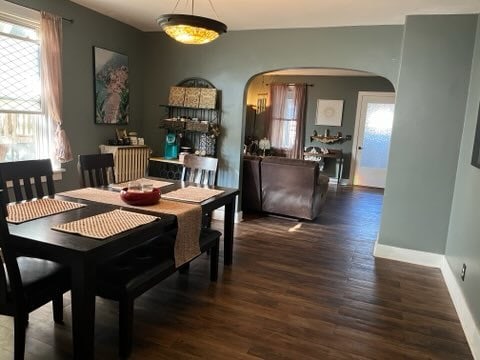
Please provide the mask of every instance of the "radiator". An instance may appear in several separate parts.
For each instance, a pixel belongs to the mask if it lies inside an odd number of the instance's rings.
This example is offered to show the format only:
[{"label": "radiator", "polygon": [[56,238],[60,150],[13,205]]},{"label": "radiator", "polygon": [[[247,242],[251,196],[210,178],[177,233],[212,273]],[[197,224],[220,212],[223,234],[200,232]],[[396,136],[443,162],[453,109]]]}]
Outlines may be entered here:
[{"label": "radiator", "polygon": [[101,153],[112,153],[114,157],[115,175],[116,182],[119,183],[141,178],[146,176],[148,163],[151,151],[147,146],[114,146],[100,145],[100,149]]}]

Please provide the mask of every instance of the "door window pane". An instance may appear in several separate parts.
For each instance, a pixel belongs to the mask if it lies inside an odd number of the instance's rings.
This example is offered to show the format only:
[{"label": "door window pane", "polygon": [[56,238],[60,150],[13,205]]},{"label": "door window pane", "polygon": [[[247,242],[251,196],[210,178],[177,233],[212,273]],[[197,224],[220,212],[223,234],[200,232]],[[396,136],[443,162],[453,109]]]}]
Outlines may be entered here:
[{"label": "door window pane", "polygon": [[362,148],[362,154],[360,164],[361,167],[379,168],[387,168],[390,141],[393,121],[394,109],[394,104],[390,104],[368,103],[367,108],[364,136]]}]

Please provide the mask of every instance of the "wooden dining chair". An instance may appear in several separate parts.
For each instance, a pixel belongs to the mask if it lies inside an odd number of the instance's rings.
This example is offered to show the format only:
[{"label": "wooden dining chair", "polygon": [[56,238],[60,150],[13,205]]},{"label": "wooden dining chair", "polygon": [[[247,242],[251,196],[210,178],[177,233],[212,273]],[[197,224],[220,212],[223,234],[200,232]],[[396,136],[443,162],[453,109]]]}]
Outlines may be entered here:
[{"label": "wooden dining chair", "polygon": [[15,201],[29,200],[35,198],[41,198],[47,195],[54,195],[55,192],[53,180],[53,173],[50,159],[43,159],[41,160],[32,160],[9,162],[0,163],[0,182],[1,188],[5,190],[3,193],[3,199],[5,203],[11,202],[9,195],[8,188],[9,182],[12,184]]},{"label": "wooden dining chair", "polygon": [[95,154],[79,155],[78,158],[77,168],[80,181],[80,187],[86,187],[88,186],[93,187],[106,186],[115,182],[114,165],[113,153],[105,153],[103,154]]},{"label": "wooden dining chair", "polygon": [[202,157],[191,154],[187,154],[184,158],[182,174],[182,180],[202,185],[208,185],[213,186],[216,182],[216,177],[218,162],[218,158],[206,157]]},{"label": "wooden dining chair", "polygon": [[5,204],[0,198],[0,245],[2,253],[0,260],[0,314],[14,317],[14,360],[24,359],[25,345],[25,336],[29,313],[51,301],[53,302],[53,318],[56,323],[63,323],[63,294],[70,289],[70,269],[52,261],[18,255],[15,250],[14,244],[10,239],[10,235],[6,218],[6,211]]}]

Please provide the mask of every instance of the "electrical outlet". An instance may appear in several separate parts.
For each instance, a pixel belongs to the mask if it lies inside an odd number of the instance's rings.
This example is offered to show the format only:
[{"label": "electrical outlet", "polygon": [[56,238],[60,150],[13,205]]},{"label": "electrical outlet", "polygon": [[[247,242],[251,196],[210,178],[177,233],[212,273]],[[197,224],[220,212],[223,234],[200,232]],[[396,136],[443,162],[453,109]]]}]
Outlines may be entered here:
[{"label": "electrical outlet", "polygon": [[466,264],[463,264],[461,271],[461,277],[462,281],[465,281],[466,269],[466,267],[467,269]]}]

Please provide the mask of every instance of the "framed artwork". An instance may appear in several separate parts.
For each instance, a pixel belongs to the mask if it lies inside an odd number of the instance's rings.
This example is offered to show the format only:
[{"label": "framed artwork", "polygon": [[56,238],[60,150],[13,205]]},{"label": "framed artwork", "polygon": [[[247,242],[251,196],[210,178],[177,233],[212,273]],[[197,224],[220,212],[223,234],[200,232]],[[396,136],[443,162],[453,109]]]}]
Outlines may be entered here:
[{"label": "framed artwork", "polygon": [[115,125],[128,124],[129,118],[129,94],[128,71],[128,56],[98,47],[93,47],[94,66],[95,108],[95,123],[100,124],[113,124]]},{"label": "framed artwork", "polygon": [[472,153],[471,165],[480,168],[480,104],[479,107],[477,118],[477,122],[475,135]]},{"label": "framed artwork", "polygon": [[316,118],[315,125],[338,126],[342,126],[342,120],[343,106],[344,100],[331,100],[317,99],[317,105]]}]

